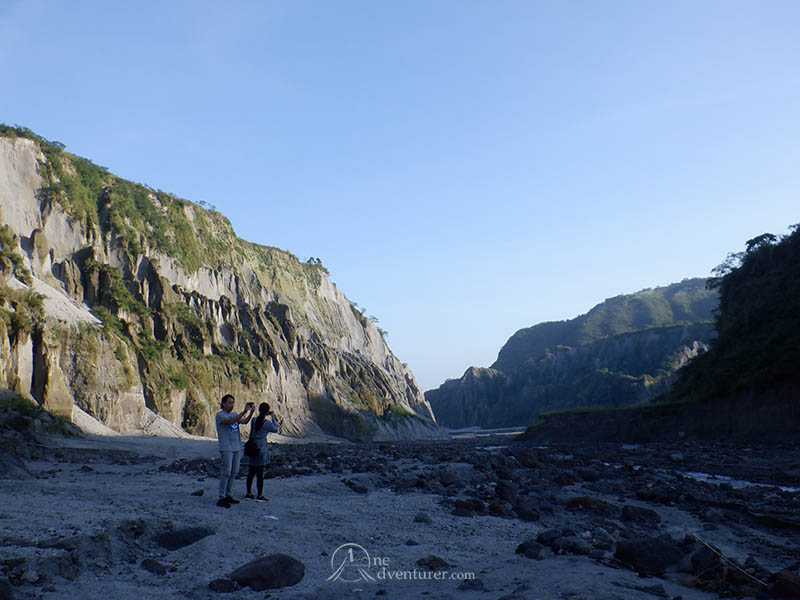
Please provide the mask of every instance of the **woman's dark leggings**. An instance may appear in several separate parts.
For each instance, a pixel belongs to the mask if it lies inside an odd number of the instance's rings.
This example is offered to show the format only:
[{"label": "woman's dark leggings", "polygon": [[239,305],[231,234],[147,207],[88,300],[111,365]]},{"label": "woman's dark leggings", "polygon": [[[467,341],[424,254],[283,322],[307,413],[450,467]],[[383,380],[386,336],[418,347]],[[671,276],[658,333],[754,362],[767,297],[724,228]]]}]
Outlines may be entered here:
[{"label": "woman's dark leggings", "polygon": [[247,494],[251,493],[253,479],[256,477],[257,483],[257,490],[259,496],[263,495],[264,466],[257,466],[249,465],[246,483],[247,487]]}]

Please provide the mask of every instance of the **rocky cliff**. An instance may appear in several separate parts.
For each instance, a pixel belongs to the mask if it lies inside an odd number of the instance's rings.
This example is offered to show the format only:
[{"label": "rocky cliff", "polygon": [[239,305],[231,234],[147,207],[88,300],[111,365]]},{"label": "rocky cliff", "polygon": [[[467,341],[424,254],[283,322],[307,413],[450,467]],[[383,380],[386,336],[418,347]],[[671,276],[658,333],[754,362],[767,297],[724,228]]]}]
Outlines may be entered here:
[{"label": "rocky cliff", "polygon": [[357,440],[438,435],[432,411],[409,370],[394,356],[377,328],[343,295],[320,262],[303,263],[286,251],[240,240],[222,214],[155,189],[126,181],[29,131],[0,127],[0,206],[2,220],[0,264],[0,385],[29,396],[54,413],[70,416],[74,405],[118,431],[142,430],[158,418],[191,433],[211,434],[219,397],[228,391],[237,397],[237,407],[247,400],[271,402],[280,419],[282,432],[301,435],[320,431]]},{"label": "rocky cliff", "polygon": [[704,281],[695,279],[664,287],[609,299],[574,320],[540,324],[517,332],[502,349],[497,362],[489,369],[470,368],[460,379],[447,381],[438,388],[425,393],[441,423],[451,427],[479,425],[485,427],[506,427],[528,425],[542,412],[589,406],[624,407],[650,400],[668,389],[678,369],[706,350],[714,332],[710,319],[716,295],[705,289]]}]

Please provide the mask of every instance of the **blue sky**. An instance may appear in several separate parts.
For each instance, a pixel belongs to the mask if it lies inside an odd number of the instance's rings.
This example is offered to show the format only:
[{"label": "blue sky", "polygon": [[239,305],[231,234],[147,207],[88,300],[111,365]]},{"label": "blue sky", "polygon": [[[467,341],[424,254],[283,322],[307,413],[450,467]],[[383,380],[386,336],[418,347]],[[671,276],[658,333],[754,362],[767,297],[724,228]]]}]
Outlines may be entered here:
[{"label": "blue sky", "polygon": [[800,217],[800,2],[648,1],[481,2],[457,1],[116,2],[5,0],[0,5],[0,122],[25,126],[120,175],[219,208],[242,238],[287,249],[302,259],[319,256],[346,295],[380,319],[394,353],[409,364],[424,390],[461,375],[469,365],[489,366],[506,339],[518,329],[543,321],[572,318],[611,296],[708,274],[729,252],[742,250],[746,240],[766,231],[782,233]]}]

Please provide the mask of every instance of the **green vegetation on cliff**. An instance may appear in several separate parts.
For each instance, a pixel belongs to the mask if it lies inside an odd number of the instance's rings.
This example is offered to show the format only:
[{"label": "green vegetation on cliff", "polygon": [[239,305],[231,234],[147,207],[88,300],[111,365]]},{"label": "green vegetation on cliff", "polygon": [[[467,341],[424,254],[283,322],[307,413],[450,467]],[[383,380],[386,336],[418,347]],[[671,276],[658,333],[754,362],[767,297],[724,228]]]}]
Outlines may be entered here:
[{"label": "green vegetation on cliff", "polygon": [[706,400],[744,394],[757,395],[777,386],[795,381],[800,377],[800,254],[800,225],[793,225],[790,234],[780,238],[772,234],[764,234],[748,241],[744,252],[729,255],[726,261],[715,270],[716,277],[709,281],[709,286],[719,291],[719,307],[715,324],[717,336],[708,353],[694,361],[682,372],[670,397],[674,399]]}]

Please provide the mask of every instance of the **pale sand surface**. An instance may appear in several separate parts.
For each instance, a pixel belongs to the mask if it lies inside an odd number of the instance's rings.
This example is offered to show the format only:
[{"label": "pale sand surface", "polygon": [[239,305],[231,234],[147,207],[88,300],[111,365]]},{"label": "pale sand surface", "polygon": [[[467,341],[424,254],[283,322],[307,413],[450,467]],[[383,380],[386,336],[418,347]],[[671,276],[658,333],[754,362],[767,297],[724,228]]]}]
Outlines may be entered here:
[{"label": "pale sand surface", "polygon": [[[656,578],[642,579],[629,570],[612,568],[583,556],[561,555],[537,562],[514,553],[517,544],[545,529],[545,524],[486,516],[463,518],[451,515],[434,493],[401,493],[375,487],[367,494],[357,494],[341,481],[351,474],[320,474],[269,479],[264,484],[269,503],[246,501],[229,509],[215,507],[218,485],[216,477],[203,478],[158,469],[180,458],[216,457],[216,441],[135,436],[95,436],[52,440],[66,448],[61,452],[47,450],[45,460],[30,460],[27,464],[33,478],[0,480],[0,523],[3,532],[2,555],[28,555],[29,583],[13,588],[14,598],[107,598],[117,600],[148,598],[409,598],[469,598],[496,599],[516,591],[524,599],[653,599],[655,595],[636,589],[661,583],[670,598],[680,595],[684,600],[717,597]],[[380,580],[374,567],[375,582],[325,581],[332,573],[331,556],[339,545],[355,542],[394,570],[426,572],[415,561],[432,553],[448,561],[452,572],[475,574],[489,591],[458,591],[459,580]],[[257,557],[279,552],[289,554],[305,564],[305,577],[293,587],[262,592],[245,589],[223,595],[208,590],[208,583]],[[152,543],[152,535],[167,528],[198,527],[210,527],[215,533],[179,550],[167,551]],[[144,558],[153,558],[171,570],[165,575],[155,575],[139,566]],[[43,548],[64,539],[71,551]],[[415,515],[422,510],[430,516],[431,523],[415,523]],[[235,495],[244,496],[244,481],[238,480]],[[675,530],[698,524],[674,522]],[[359,479],[367,481],[375,474],[359,473]],[[132,520],[139,534],[130,534]],[[75,565],[63,565],[67,555]],[[204,496],[190,495],[201,488]]]}]

